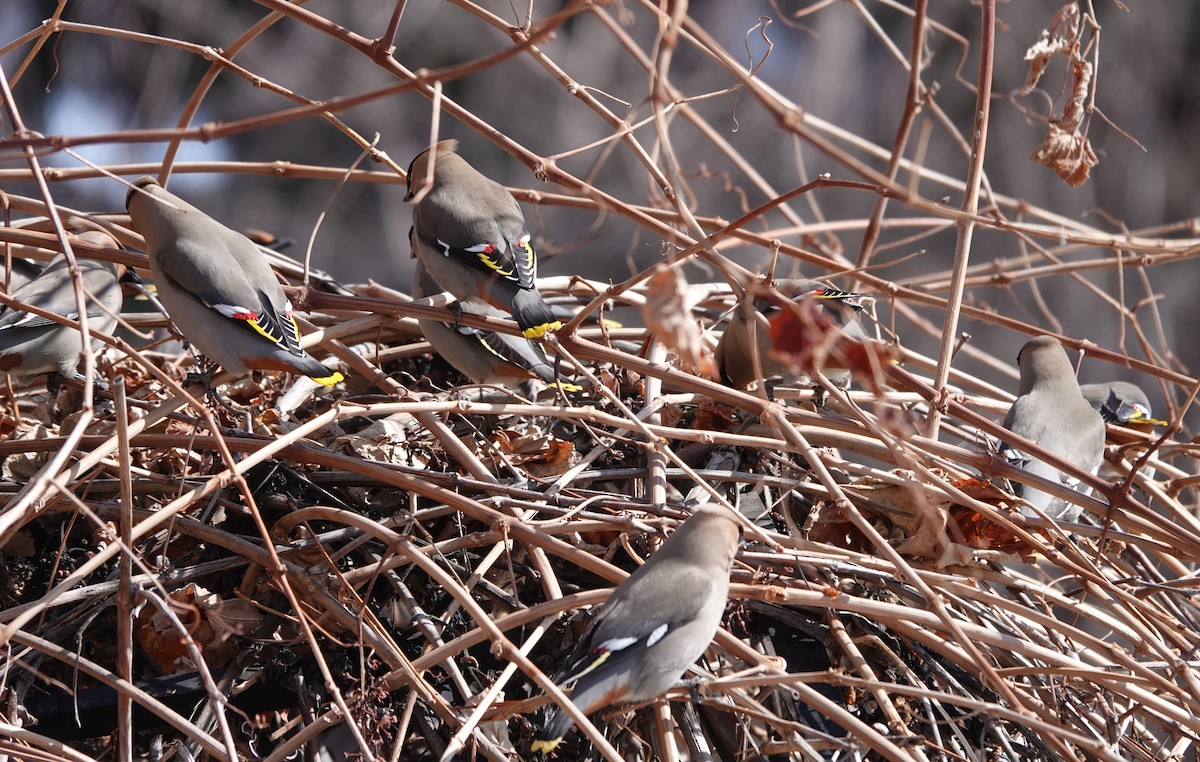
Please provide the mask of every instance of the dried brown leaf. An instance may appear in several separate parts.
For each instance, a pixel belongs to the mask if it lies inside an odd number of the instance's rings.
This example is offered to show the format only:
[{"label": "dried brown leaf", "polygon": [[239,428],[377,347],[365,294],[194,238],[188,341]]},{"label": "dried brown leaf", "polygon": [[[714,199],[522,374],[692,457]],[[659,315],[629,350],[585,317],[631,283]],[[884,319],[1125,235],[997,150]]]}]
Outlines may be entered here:
[{"label": "dried brown leaf", "polygon": [[498,430],[493,435],[493,442],[513,464],[519,465],[535,477],[547,477],[560,475],[569,469],[579,458],[572,443],[557,438],[547,433],[534,431],[524,432],[513,430]]},{"label": "dried brown leaf", "polygon": [[[864,477],[847,486],[847,490],[870,500],[885,511],[885,516],[900,532],[902,539],[896,546],[898,551],[908,556],[935,559],[943,557],[949,544],[945,531],[950,505],[949,499],[925,489],[911,471],[895,470],[890,472],[901,479],[902,483],[870,477]],[[894,539],[898,533],[890,533]]]},{"label": "dried brown leaf", "polygon": [[1037,85],[1053,55],[1062,55],[1073,59],[1077,56],[1078,40],[1081,29],[1079,6],[1075,3],[1069,3],[1061,8],[1054,16],[1049,27],[1043,29],[1037,42],[1026,51],[1025,60],[1030,62],[1025,85],[1020,92],[1024,95],[1032,91]]},{"label": "dried brown leaf", "polygon": [[[227,615],[221,627],[214,626],[211,616],[213,611],[220,612],[225,608],[225,602],[218,596],[194,583],[169,593],[167,603],[184,628],[184,634],[179,631],[166,613],[157,606],[144,606],[139,614],[135,626],[135,636],[144,653],[160,672],[168,675],[194,670],[195,666],[187,645],[189,638],[199,648],[208,666],[218,668],[225,666],[237,652],[237,643],[227,625],[233,620]],[[236,601],[231,606],[241,603]]]},{"label": "dried brown leaf", "polygon": [[667,349],[677,355],[681,365],[684,369],[710,379],[717,379],[716,368],[712,350],[704,343],[702,330],[697,320],[690,314],[697,297],[689,291],[687,282],[676,268],[660,267],[647,284],[646,299],[643,309],[643,317],[646,327]]},{"label": "dried brown leaf", "polygon": [[[7,481],[23,483],[34,477],[48,459],[48,454],[40,450],[32,449],[28,451],[14,453],[6,457],[0,465],[0,475]],[[43,424],[38,424],[13,439],[23,441],[31,441],[49,437],[53,434]]]},{"label": "dried brown leaf", "polygon": [[1073,187],[1077,187],[1087,180],[1090,173],[1090,169],[1098,163],[1098,159],[1086,138],[1079,134],[1066,131],[1056,124],[1052,123],[1047,126],[1047,132],[1042,144],[1031,156],[1031,160],[1051,169],[1064,181]]},{"label": "dried brown leaf", "polygon": [[1050,118],[1043,142],[1031,156],[1031,160],[1053,170],[1060,178],[1073,187],[1079,186],[1088,179],[1090,169],[1099,162],[1082,129],[1087,115],[1093,77],[1092,65],[1081,57],[1079,39],[1082,29],[1082,18],[1078,5],[1071,3],[1062,7],[1055,15],[1049,27],[1042,31],[1040,39],[1025,53],[1030,65],[1026,82],[1021,92],[1026,95],[1037,85],[1049,62],[1054,56],[1059,55],[1067,59],[1071,80],[1069,95],[1061,116]]},{"label": "dried brown leaf", "polygon": [[340,436],[333,441],[333,446],[342,451],[365,458],[386,463],[413,465],[415,457],[413,449],[409,446],[408,431],[414,423],[413,416],[406,414],[399,414],[375,421],[370,425],[355,434]]}]

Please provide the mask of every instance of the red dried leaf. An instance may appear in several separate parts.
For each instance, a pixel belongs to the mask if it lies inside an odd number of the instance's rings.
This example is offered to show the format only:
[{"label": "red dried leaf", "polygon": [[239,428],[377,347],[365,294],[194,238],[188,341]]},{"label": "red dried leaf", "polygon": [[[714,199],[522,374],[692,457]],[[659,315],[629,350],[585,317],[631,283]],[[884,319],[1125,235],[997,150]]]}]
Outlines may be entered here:
[{"label": "red dried leaf", "polygon": [[773,358],[788,365],[794,372],[812,376],[817,372],[850,370],[855,381],[864,388],[877,394],[886,389],[884,368],[898,360],[900,354],[894,346],[875,341],[861,341],[846,335],[831,315],[813,299],[804,299],[797,302],[789,302],[770,321]]}]

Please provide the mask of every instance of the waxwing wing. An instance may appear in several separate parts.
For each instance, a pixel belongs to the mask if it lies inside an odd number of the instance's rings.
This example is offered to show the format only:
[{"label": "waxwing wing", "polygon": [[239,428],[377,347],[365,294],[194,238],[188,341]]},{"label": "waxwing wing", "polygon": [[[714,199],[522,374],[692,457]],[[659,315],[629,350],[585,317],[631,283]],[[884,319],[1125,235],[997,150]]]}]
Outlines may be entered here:
[{"label": "waxwing wing", "polygon": [[[586,715],[611,703],[649,701],[671,688],[709,646],[720,623],[726,605],[731,567],[739,541],[739,527],[732,512],[715,504],[703,504],[677,529],[651,557],[612,592],[554,681],[561,686],[575,685],[571,700]],[[552,707],[531,748],[533,752],[554,750],[573,723],[559,707]]]},{"label": "waxwing wing", "polygon": [[0,257],[0,291],[10,295],[23,285],[34,279],[46,268],[44,264],[27,259],[16,257],[11,258],[11,268],[8,274],[7,288],[4,288],[4,274],[5,265],[3,257]]},{"label": "waxwing wing", "polygon": [[[1034,443],[1060,458],[1094,475],[1102,463],[1105,440],[1105,425],[1100,415],[1083,397],[1071,363],[1061,343],[1052,336],[1040,336],[1027,342],[1017,355],[1020,372],[1019,393],[1004,421],[1004,426],[1015,434]],[[1048,464],[1021,452],[1018,445],[1004,442],[999,450],[1007,461],[1029,473],[1068,486],[1085,494],[1090,493],[1090,488]],[[1075,521],[1082,508],[1030,486],[1014,484],[1013,492],[1054,520]],[[1031,517],[1037,515],[1026,506],[1021,506],[1022,513]]]},{"label": "waxwing wing", "polygon": [[[435,351],[460,372],[476,383],[515,388],[532,378],[538,378],[548,384],[560,386],[567,391],[580,391],[581,387],[559,378],[550,360],[540,346],[524,338],[460,325],[456,326],[430,319],[417,319],[423,334]],[[412,291],[415,300],[442,293],[442,289],[419,261],[415,266]],[[504,313],[486,304],[457,302],[463,312],[488,316],[505,317]]]},{"label": "waxwing wing", "polygon": [[[715,358],[722,381],[731,387],[742,388],[757,380],[781,378],[788,384],[804,379],[772,356],[770,327],[766,319],[779,312],[779,307],[764,299],[757,299],[754,311],[738,308],[717,344]],[[797,302],[808,299],[818,300],[823,312],[848,338],[860,340],[867,338],[858,316],[863,306],[860,300],[866,295],[832,289],[820,281],[801,279],[776,282],[775,287],[785,297]],[[846,388],[850,381],[850,372],[838,373],[836,367],[831,367],[827,376],[835,385]]]},{"label": "waxwing wing", "polygon": [[1167,422],[1153,418],[1150,402],[1146,394],[1139,386],[1127,381],[1113,381],[1105,383],[1084,384],[1080,386],[1081,393],[1093,408],[1099,411],[1105,422],[1126,426],[1166,426]]},{"label": "waxwing wing", "polygon": [[[0,370],[19,377],[55,372],[67,378],[80,377],[76,370],[83,347],[79,331],[14,306],[2,306],[0,310]],[[79,257],[77,261],[88,306],[88,329],[109,333],[115,328],[123,297],[119,280],[119,266],[113,263]],[[15,289],[12,299],[73,320],[79,317],[77,302],[66,258],[61,253],[34,278]],[[112,237],[100,231],[88,230],[77,237],[84,242],[99,247],[120,248]],[[101,345],[93,339],[93,349]]]},{"label": "waxwing wing", "polygon": [[[413,253],[442,288],[464,302],[485,303],[512,314],[526,338],[537,338],[562,325],[536,290],[537,258],[521,211],[515,198],[501,185],[482,175],[456,153],[457,140],[446,140],[434,145],[432,159],[428,148],[415,158],[408,169],[406,200],[413,200]],[[432,183],[427,187],[423,186],[432,163]]]},{"label": "waxwing wing", "polygon": [[342,380],[342,375],[321,364],[300,347],[298,327],[292,315],[292,306],[265,257],[245,235],[230,229],[163,188],[151,176],[137,180],[126,201],[135,229],[145,238],[150,267],[161,300],[178,329],[199,351],[231,373],[242,375],[250,369],[276,370],[306,375],[328,387]]}]

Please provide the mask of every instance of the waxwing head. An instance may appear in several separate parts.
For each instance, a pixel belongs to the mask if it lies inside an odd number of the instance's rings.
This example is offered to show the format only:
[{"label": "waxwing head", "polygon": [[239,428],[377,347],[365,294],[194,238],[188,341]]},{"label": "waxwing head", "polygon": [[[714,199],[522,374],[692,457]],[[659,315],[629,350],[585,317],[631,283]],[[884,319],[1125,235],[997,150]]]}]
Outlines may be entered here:
[{"label": "waxwing head", "polygon": [[134,221],[136,229],[146,240],[148,246],[155,247],[156,243],[173,239],[177,234],[178,227],[191,216],[200,216],[198,210],[167,191],[156,179],[150,176],[143,176],[134,182],[126,197],[126,207]]},{"label": "waxwing head", "polygon": [[1020,372],[1018,395],[1026,394],[1034,389],[1059,384],[1077,385],[1074,369],[1060,341],[1053,336],[1043,335],[1030,340],[1021,348],[1017,360]]},{"label": "waxwing head", "polygon": [[1135,384],[1125,381],[1112,381],[1105,383],[1082,384],[1080,389],[1084,397],[1092,407],[1099,411],[1106,422],[1124,426],[1129,425],[1155,426],[1168,425],[1166,421],[1154,419],[1150,402],[1144,390]]},{"label": "waxwing head", "polygon": [[690,517],[682,523],[671,537],[676,538],[672,550],[691,562],[701,566],[710,565],[723,570],[726,577],[736,553],[741,530],[733,511],[716,503],[706,502],[697,506]]},{"label": "waxwing head", "polygon": [[[431,149],[426,148],[413,159],[406,174],[406,182],[407,192],[404,200],[410,201],[420,192],[425,189],[430,166]],[[446,160],[448,165],[456,161],[466,163],[456,154],[458,141],[454,139],[439,141],[432,149],[434,169],[433,177],[428,179],[431,185],[437,182],[440,167],[446,157],[454,157]]]}]

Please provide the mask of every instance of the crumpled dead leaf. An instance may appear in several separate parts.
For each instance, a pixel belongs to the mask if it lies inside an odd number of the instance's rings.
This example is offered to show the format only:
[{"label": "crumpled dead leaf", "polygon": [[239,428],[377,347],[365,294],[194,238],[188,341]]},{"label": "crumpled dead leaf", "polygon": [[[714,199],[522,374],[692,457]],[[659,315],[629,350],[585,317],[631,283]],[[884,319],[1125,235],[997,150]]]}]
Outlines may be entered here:
[{"label": "crumpled dead leaf", "polygon": [[1051,169],[1064,181],[1073,187],[1077,187],[1087,180],[1090,174],[1090,169],[1098,164],[1098,159],[1087,138],[1077,132],[1069,131],[1059,124],[1052,122],[1047,125],[1047,132],[1042,143],[1031,156],[1031,160]]},{"label": "crumpled dead leaf", "polygon": [[[954,505],[950,513],[961,536],[960,542],[974,548],[998,551],[1026,558],[1032,555],[1034,550],[1029,544],[1015,535],[1008,529],[968,506]],[[974,478],[954,481],[953,486],[973,499],[995,506],[999,510],[1011,510],[1012,496],[1008,494],[990,482]]]},{"label": "crumpled dead leaf", "polygon": [[643,319],[647,328],[667,349],[678,356],[682,368],[710,379],[717,379],[715,362],[713,352],[704,342],[701,328],[691,311],[698,298],[677,268],[662,266],[649,280],[646,291],[646,299],[643,309]]},{"label": "crumpled dead leaf", "polygon": [[[872,509],[871,518],[880,532],[903,556],[927,560],[936,568],[977,565],[981,549],[1012,553],[1012,549],[1003,545],[964,541],[952,528],[961,531],[964,509],[944,494],[926,489],[915,473],[897,468],[889,473],[900,480],[865,476],[843,487],[849,497]],[[820,514],[809,535],[809,539],[865,552],[871,550],[871,543],[836,507],[834,503],[826,501],[820,504]],[[948,480],[948,475],[939,469],[932,469],[932,473],[939,479]],[[979,480],[964,480],[952,483],[957,487],[968,486],[967,482]],[[996,526],[990,522],[981,521],[980,526]],[[951,527],[952,516],[956,523]]]},{"label": "crumpled dead leaf", "polygon": [[558,438],[547,432],[530,429],[526,431],[507,429],[498,430],[492,434],[492,442],[512,464],[520,466],[532,476],[541,478],[558,476],[565,472],[578,461],[579,457],[572,443]]},{"label": "crumpled dead leaf", "polygon": [[1065,5],[1057,11],[1049,26],[1041,31],[1039,40],[1026,51],[1025,60],[1030,62],[1025,85],[1020,91],[1021,96],[1029,94],[1037,85],[1054,55],[1061,55],[1071,58],[1076,57],[1080,31],[1080,10],[1077,4],[1073,2]]},{"label": "crumpled dead leaf", "polygon": [[788,302],[770,319],[771,353],[772,358],[787,365],[792,371],[811,377],[817,372],[850,370],[854,380],[864,388],[878,394],[886,389],[884,367],[897,361],[900,354],[895,346],[872,340],[860,340],[847,335],[828,312],[812,298]]},{"label": "crumpled dead leaf", "polygon": [[354,434],[340,436],[334,440],[333,446],[345,452],[364,458],[381,462],[406,465],[417,465],[414,461],[414,450],[409,447],[408,432],[415,424],[415,419],[410,414],[398,414],[374,421],[367,427]]},{"label": "crumpled dead leaf", "polygon": [[158,606],[145,605],[138,614],[135,630],[136,639],[146,655],[162,673],[168,675],[191,671],[196,668],[187,645],[189,637],[200,650],[207,665],[212,668],[225,667],[239,651],[238,638],[254,631],[262,621],[262,614],[250,604],[239,599],[223,599],[201,586],[191,583],[169,594],[168,605],[183,625],[185,632],[181,633],[168,616]]},{"label": "crumpled dead leaf", "polygon": [[1060,117],[1052,117],[1047,124],[1047,131],[1040,146],[1031,156],[1031,160],[1053,170],[1060,178],[1073,187],[1085,182],[1098,159],[1083,131],[1093,76],[1092,64],[1082,58],[1079,38],[1083,27],[1080,9],[1076,3],[1070,3],[1059,9],[1046,29],[1042,30],[1039,40],[1027,50],[1025,59],[1030,62],[1026,82],[1020,94],[1028,94],[1038,83],[1054,55],[1067,58],[1071,81],[1067,102]]},{"label": "crumpled dead leaf", "polygon": [[[0,475],[7,481],[25,483],[35,475],[45,463],[48,457],[48,453],[38,450],[32,450],[14,453],[6,457],[0,465]],[[45,426],[40,423],[12,439],[21,441],[43,439],[54,435]]]},{"label": "crumpled dead leaf", "polygon": [[913,472],[895,469],[892,474],[900,479],[901,483],[872,477],[862,477],[843,488],[848,492],[864,497],[883,509],[894,526],[902,531],[903,540],[896,546],[899,552],[909,557],[940,558],[950,541],[945,533],[950,503],[949,498],[924,488]]}]

